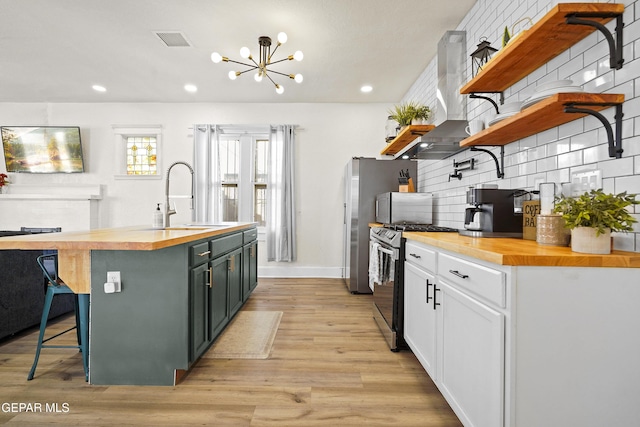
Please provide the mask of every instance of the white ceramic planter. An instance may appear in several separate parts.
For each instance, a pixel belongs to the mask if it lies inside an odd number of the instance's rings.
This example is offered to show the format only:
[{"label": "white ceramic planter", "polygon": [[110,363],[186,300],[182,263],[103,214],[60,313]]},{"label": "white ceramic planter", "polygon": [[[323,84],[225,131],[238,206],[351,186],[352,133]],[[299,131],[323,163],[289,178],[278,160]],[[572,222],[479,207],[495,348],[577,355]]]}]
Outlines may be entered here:
[{"label": "white ceramic planter", "polygon": [[577,227],[571,230],[571,248],[573,252],[596,254],[610,254],[611,250],[611,233],[609,229],[604,233],[596,237],[596,229],[589,227]]}]

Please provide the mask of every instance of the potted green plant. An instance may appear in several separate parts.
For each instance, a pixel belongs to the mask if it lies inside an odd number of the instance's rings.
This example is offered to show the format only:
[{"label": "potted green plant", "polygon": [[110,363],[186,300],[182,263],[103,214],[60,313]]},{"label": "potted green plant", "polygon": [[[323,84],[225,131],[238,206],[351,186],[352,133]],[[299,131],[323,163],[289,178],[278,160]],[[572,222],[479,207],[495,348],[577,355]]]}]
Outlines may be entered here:
[{"label": "potted green plant", "polygon": [[430,108],[414,101],[410,101],[394,106],[394,108],[388,111],[390,117],[397,122],[400,127],[404,127],[410,125],[415,121],[418,120],[422,121],[428,119],[430,112]]},{"label": "potted green plant", "polygon": [[573,252],[604,254],[609,254],[611,249],[611,232],[625,232],[633,230],[632,224],[637,222],[627,209],[628,206],[639,204],[635,194],[629,194],[625,192],[617,194],[605,194],[602,189],[588,191],[578,197],[561,197],[556,199],[555,212],[560,213],[565,221],[565,226],[571,230],[571,247]]}]

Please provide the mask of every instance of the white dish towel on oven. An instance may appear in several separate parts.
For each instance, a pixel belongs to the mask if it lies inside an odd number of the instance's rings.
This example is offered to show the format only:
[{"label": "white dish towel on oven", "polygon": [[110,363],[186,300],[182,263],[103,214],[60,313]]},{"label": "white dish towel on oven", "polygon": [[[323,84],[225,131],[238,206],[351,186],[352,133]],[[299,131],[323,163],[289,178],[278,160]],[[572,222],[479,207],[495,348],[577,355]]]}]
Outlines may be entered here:
[{"label": "white dish towel on oven", "polygon": [[380,244],[376,242],[370,242],[369,267],[368,271],[369,273],[369,286],[373,292],[374,288],[374,283],[381,283],[381,271],[380,254],[379,247],[380,249]]}]

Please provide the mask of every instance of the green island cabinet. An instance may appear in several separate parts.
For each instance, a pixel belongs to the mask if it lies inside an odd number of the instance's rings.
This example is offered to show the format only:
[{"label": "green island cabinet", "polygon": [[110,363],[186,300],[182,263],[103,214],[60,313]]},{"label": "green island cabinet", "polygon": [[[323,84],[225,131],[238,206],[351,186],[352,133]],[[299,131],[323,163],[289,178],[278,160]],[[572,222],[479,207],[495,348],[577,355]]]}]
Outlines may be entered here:
[{"label": "green island cabinet", "polygon": [[[173,385],[209,348],[248,298],[257,285],[257,229],[253,228],[152,251],[110,250],[94,250],[91,254],[92,271],[90,345],[90,383],[96,384]],[[107,271],[121,271],[122,293],[105,294],[102,288]]]}]

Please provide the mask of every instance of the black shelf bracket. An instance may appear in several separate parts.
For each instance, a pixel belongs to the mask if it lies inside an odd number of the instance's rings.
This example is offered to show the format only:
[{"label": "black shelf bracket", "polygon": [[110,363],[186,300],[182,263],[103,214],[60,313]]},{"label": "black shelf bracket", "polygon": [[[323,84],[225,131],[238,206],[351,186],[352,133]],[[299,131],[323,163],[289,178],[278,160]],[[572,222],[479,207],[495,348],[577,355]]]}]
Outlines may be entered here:
[{"label": "black shelf bracket", "polygon": [[[622,116],[623,118],[622,104],[602,103],[571,103],[566,105],[565,106],[564,111],[567,113],[578,113],[587,114],[593,116],[599,120],[606,129],[609,148],[609,157],[617,158],[621,158],[623,153],[622,144]],[[616,129],[614,138],[614,133],[611,125],[607,119],[599,112],[586,108],[579,108],[582,107],[595,106],[613,106],[616,108],[615,119]]]},{"label": "black shelf bracket", "polygon": [[479,148],[475,146],[470,147],[470,151],[483,152],[488,153],[493,159],[495,163],[496,167],[497,177],[500,179],[504,179],[504,146],[500,146],[500,163],[496,156],[490,150]]},{"label": "black shelf bracket", "polygon": [[[595,13],[576,13],[567,15],[566,19],[566,23],[572,25],[585,25],[594,27],[604,35],[608,43],[610,54],[610,69],[621,69],[623,65],[624,61],[622,52],[623,48],[623,31],[624,23],[622,14],[602,13],[593,12]],[[587,18],[608,18],[615,17],[617,21],[615,31],[616,35],[615,39],[610,31],[601,23]]]},{"label": "black shelf bracket", "polygon": [[[500,114],[498,104],[492,99],[488,97],[484,96],[478,95],[475,93],[471,93],[468,98],[477,99],[481,99],[489,101],[494,107],[497,115]],[[505,103],[504,102],[504,96],[503,92],[500,92],[501,98],[501,104]]]}]

